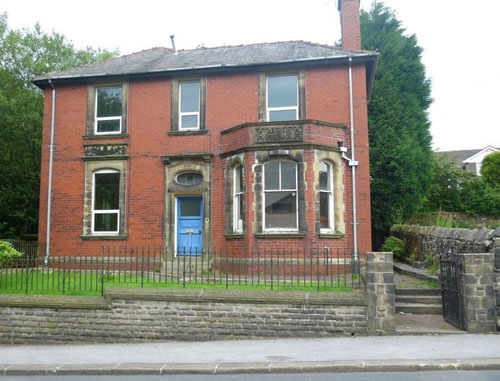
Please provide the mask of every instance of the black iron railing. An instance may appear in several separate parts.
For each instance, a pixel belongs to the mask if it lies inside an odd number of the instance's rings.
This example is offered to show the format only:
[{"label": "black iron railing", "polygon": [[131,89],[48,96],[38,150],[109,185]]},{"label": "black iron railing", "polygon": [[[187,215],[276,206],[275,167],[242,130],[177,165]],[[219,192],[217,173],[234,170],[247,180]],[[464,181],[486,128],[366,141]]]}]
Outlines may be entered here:
[{"label": "black iron railing", "polygon": [[448,255],[447,257],[440,260],[440,279],[442,295],[443,312],[443,316],[446,321],[461,329],[464,329],[464,321],[462,299],[460,291],[460,276],[461,270],[459,264],[458,257],[455,255]]},{"label": "black iron railing", "polygon": [[105,287],[195,288],[223,288],[289,290],[347,291],[360,286],[360,277],[351,270],[359,268],[353,261],[352,254],[344,250],[325,248],[319,248],[311,250],[265,249],[246,252],[235,250],[211,250],[200,252],[174,252],[148,247],[106,247],[96,256],[51,256],[46,264],[42,258],[38,258],[34,261],[26,257],[14,260],[0,268],[0,292],[77,294],[84,293],[103,294]]},{"label": "black iron railing", "polygon": [[1,239],[11,243],[16,250],[22,253],[24,257],[28,259],[29,263],[33,263],[37,259],[38,255],[41,251],[37,241],[32,241],[17,239]]}]

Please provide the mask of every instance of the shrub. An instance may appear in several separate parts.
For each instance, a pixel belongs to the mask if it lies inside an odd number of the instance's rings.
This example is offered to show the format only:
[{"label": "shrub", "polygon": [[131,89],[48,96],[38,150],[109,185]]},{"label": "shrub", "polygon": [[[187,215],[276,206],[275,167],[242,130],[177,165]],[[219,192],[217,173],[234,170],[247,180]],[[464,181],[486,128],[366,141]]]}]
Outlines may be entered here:
[{"label": "shrub", "polygon": [[393,252],[395,256],[399,258],[405,256],[407,252],[406,242],[394,236],[388,236],[382,246],[382,250]]},{"label": "shrub", "polygon": [[0,268],[2,267],[11,260],[22,256],[22,253],[21,253],[14,249],[12,243],[5,241],[0,241]]},{"label": "shrub", "polygon": [[437,275],[437,274],[439,270],[439,259],[437,255],[435,254],[429,254],[425,256],[424,262],[426,265],[431,275]]},{"label": "shrub", "polygon": [[[486,178],[479,177],[472,173],[464,170],[452,163],[446,163],[443,157],[438,157],[435,164],[435,176],[430,190],[427,196],[425,204],[421,210],[434,211],[458,212],[473,216],[482,216],[500,217],[500,191],[498,187],[491,183],[486,181]],[[485,159],[487,158],[494,154],[489,154]]]},{"label": "shrub", "polygon": [[494,152],[487,155],[483,160],[481,168],[481,174],[483,178],[486,182],[494,187],[500,187],[500,152]]}]

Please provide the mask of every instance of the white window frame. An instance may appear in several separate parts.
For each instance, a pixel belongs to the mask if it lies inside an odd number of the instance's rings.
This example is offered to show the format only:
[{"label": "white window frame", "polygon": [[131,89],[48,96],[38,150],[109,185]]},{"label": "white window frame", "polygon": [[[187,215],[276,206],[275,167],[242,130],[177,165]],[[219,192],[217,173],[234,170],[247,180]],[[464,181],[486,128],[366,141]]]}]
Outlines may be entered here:
[{"label": "white window frame", "polygon": [[[121,180],[121,175],[120,171],[111,169],[105,169],[99,170],[94,171],[92,181],[92,198],[91,205],[92,209],[91,222],[91,235],[118,235],[120,228],[120,209],[101,209],[95,210],[95,193],[96,175],[100,174],[113,173],[118,173],[120,176],[120,182]],[[114,231],[100,231],[96,232],[94,228],[95,228],[95,214],[117,214],[117,229]]]},{"label": "white window frame", "polygon": [[[275,111],[286,111],[295,110],[295,120],[299,119],[298,114],[299,116],[299,76],[296,74],[283,74],[281,75],[274,75],[266,76],[266,120],[270,122],[270,112]],[[295,106],[273,107],[269,107],[269,78],[282,77],[287,77],[290,76],[295,76],[297,79],[297,89],[296,87],[297,94],[297,105]]]},{"label": "white window frame", "polygon": [[[94,135],[105,135],[122,134],[122,115],[118,116],[106,117],[97,117],[98,111],[98,89],[115,88],[122,88],[122,113],[123,111],[123,90],[122,86],[118,85],[116,86],[107,86],[97,87],[95,90],[95,101],[94,124]],[[98,121],[107,121],[110,120],[119,120],[119,131],[103,132],[98,132]]]},{"label": "white window frame", "polygon": [[[263,177],[262,188],[263,195],[262,212],[262,230],[265,232],[298,232],[298,222],[299,218],[298,214],[298,166],[296,161],[290,160],[272,160],[263,164],[262,179]],[[279,192],[286,192],[284,191],[295,192],[296,206],[296,228],[266,228],[266,215],[265,211],[266,207],[266,193]],[[281,188],[281,162],[289,162],[294,163],[295,167],[295,182],[296,187],[293,189],[287,189]],[[276,162],[280,163],[278,167],[279,168],[278,175],[278,189],[272,190],[266,190],[265,183],[265,166],[271,162]]]},{"label": "white window frame", "polygon": [[[331,163],[326,161],[320,161],[320,169],[321,167],[321,163],[323,163],[327,166],[328,170],[328,177],[330,188],[329,190],[323,190],[319,189],[319,193],[328,193],[328,222],[329,228],[320,228],[320,233],[330,233],[334,232],[335,227],[334,214],[334,194],[333,171],[333,167]],[[319,174],[322,172],[318,171],[318,182],[319,180]],[[321,202],[321,196],[320,198],[320,204]],[[321,219],[321,213],[320,216]]]},{"label": "white window frame", "polygon": [[[179,111],[179,130],[185,131],[196,130],[194,131],[200,130],[200,119],[201,97],[201,83],[198,79],[194,81],[185,81],[179,82],[179,107],[178,105]],[[182,112],[182,84],[186,83],[199,83],[199,88],[198,97],[199,107],[197,112]],[[182,125],[182,116],[192,116],[197,115],[197,127],[192,127],[184,128]]]},{"label": "white window frame", "polygon": [[243,183],[240,182],[240,189],[238,192],[235,185],[237,184],[238,168],[241,172],[241,179],[243,180],[244,173],[243,172],[243,165],[239,164],[233,168],[233,233],[243,233],[243,225],[242,210],[240,210],[240,201],[244,194],[243,189]]}]

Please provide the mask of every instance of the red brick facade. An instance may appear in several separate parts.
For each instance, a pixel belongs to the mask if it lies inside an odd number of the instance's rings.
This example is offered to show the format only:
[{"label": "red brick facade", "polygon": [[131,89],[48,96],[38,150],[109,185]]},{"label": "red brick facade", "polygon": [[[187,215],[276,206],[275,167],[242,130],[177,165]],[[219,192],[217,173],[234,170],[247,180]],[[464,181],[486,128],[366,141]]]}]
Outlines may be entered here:
[{"label": "red brick facade", "polygon": [[[128,137],[96,139],[97,143],[128,142],[128,152],[126,186],[126,233],[128,237],[123,244],[161,246],[165,244],[164,217],[165,188],[162,155],[209,152],[213,154],[212,167],[211,233],[213,246],[222,247],[235,245],[277,247],[324,245],[352,248],[352,210],[351,175],[345,160],[343,198],[345,206],[344,219],[346,230],[343,239],[320,239],[314,231],[314,190],[310,187],[306,190],[307,222],[311,227],[304,238],[256,238],[254,232],[246,230],[243,240],[225,240],[225,216],[224,175],[225,159],[219,155],[228,151],[246,146],[252,140],[247,127],[222,136],[220,132],[244,123],[258,122],[258,72],[234,75],[209,75],[207,83],[207,134],[169,136],[170,126],[171,82],[169,78],[152,80],[129,81],[128,124]],[[61,254],[82,254],[100,250],[101,246],[112,242],[100,240],[81,240],[82,230],[85,165],[83,159],[84,145],[94,140],[84,139],[87,114],[87,85],[68,86],[57,86],[54,148],[51,252]],[[345,125],[347,129],[305,125],[305,142],[335,146],[339,140],[349,147],[349,112],[348,67],[341,66],[306,69],[306,118]],[[353,69],[357,157],[359,161],[358,174],[358,197],[359,243],[361,253],[370,250],[370,205],[368,139],[366,108],[366,79],[363,65],[358,65]],[[46,236],[48,153],[50,130],[51,90],[47,88],[45,99],[45,117],[43,139],[42,172],[39,239],[43,244]],[[246,184],[247,226],[251,226],[256,217],[252,207],[254,196],[252,191],[254,154],[247,151],[245,159]],[[304,149],[304,163],[312,164],[313,148]],[[315,180],[311,166],[306,166],[305,175],[308,184]]]},{"label": "red brick facade", "polygon": [[[172,157],[199,154],[204,159],[194,158],[208,165],[210,175],[204,219],[204,248],[239,249],[247,253],[257,248],[306,249],[325,246],[353,251],[352,200],[352,178],[348,161],[342,158],[338,148],[339,142],[350,148],[349,81],[349,66],[346,60],[341,64],[310,64],[285,70],[286,73],[302,71],[304,75],[305,103],[304,120],[291,123],[266,123],[259,119],[259,75],[274,73],[264,67],[235,72],[196,74],[206,78],[206,132],[195,134],[175,134],[171,132],[172,82],[183,77],[167,75],[152,79],[128,78],[113,83],[128,83],[127,116],[127,130],[124,136],[87,136],[88,85],[100,85],[98,80],[88,83],[56,84],[56,96],[50,255],[98,255],[102,247],[110,245],[130,246],[173,247],[172,237],[173,209],[169,203],[172,195],[167,178]],[[86,164],[85,144],[126,143],[124,198],[124,228],[116,238],[84,235]],[[299,184],[299,194],[304,194],[298,234],[262,234],[261,195],[257,180],[262,169],[262,156],[280,148],[293,156],[294,151],[298,156],[303,182]],[[365,63],[353,63],[353,94],[357,169],[358,237],[359,253],[371,251],[369,156],[367,114],[367,76]],[[334,155],[341,168],[341,193],[333,197],[341,197],[343,212],[337,223],[344,228],[339,234],[329,236],[321,235],[316,226],[318,222],[317,211],[318,198],[316,165],[318,156],[327,151]],[[235,236],[228,225],[230,177],[230,161],[237,156],[243,159],[245,188],[244,232]],[[46,244],[47,200],[52,88],[46,87],[45,94],[39,232],[39,243]],[[298,126],[304,132],[301,141],[264,144],[256,142],[256,129],[276,127]],[[178,189],[175,195],[183,195]]]}]

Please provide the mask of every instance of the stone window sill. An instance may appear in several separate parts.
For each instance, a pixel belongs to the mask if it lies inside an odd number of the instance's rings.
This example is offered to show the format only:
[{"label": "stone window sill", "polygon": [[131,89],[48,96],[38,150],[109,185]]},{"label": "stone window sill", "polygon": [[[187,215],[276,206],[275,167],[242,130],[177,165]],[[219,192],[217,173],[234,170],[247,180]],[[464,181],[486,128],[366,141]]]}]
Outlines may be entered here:
[{"label": "stone window sill", "polygon": [[98,135],[86,135],[82,137],[86,140],[94,140],[111,139],[124,138],[128,138],[129,136],[128,132],[123,134],[118,134]]},{"label": "stone window sill", "polygon": [[243,234],[245,233],[230,233],[228,234],[224,234],[226,239],[229,240],[234,240],[243,239],[245,235]]},{"label": "stone window sill", "polygon": [[279,239],[280,238],[302,238],[306,236],[306,233],[296,232],[278,232],[274,233],[268,232],[270,233],[265,232],[267,233],[259,233],[255,234],[256,239],[257,238],[271,238],[271,239],[275,238]]},{"label": "stone window sill", "polygon": [[208,130],[206,129],[199,129],[201,130],[196,130],[178,131],[170,131],[168,132],[168,136],[175,136],[190,135],[207,134]]},{"label": "stone window sill", "polygon": [[320,233],[318,234],[319,238],[334,239],[340,239],[344,238],[344,234],[342,233],[331,233],[323,232],[325,233]]},{"label": "stone window sill", "polygon": [[126,235],[82,235],[79,237],[83,240],[124,240],[128,239],[128,235],[124,234]]}]

